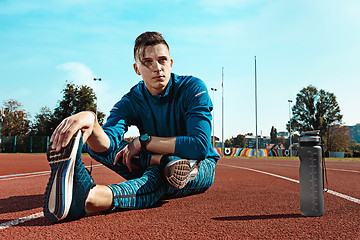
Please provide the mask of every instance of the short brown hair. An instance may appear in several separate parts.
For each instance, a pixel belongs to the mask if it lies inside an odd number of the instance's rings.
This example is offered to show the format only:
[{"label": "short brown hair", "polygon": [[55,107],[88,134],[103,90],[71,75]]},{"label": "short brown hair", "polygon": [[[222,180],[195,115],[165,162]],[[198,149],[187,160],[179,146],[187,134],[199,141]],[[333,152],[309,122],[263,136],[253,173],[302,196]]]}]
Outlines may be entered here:
[{"label": "short brown hair", "polygon": [[134,52],[134,56],[135,60],[137,59],[141,62],[143,57],[144,57],[146,47],[149,46],[154,46],[158,44],[165,44],[169,51],[169,47],[168,45],[162,36],[162,34],[157,32],[145,32],[140,35],[139,35],[135,41]]}]

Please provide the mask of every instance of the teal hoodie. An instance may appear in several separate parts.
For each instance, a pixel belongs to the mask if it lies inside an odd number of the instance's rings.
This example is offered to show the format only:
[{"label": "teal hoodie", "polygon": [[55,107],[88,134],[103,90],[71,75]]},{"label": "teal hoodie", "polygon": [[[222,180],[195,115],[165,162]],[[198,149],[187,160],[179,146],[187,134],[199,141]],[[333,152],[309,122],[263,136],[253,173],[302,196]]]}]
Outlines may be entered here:
[{"label": "teal hoodie", "polygon": [[201,79],[191,76],[182,76],[172,73],[166,92],[162,95],[151,95],[145,86],[144,80],[137,84],[114,105],[107,120],[103,128],[105,132],[110,138],[111,145],[106,152],[112,152],[122,145],[123,137],[129,126],[135,125],[141,134],[147,133],[151,136],[164,137],[172,137],[177,136],[174,155],[188,159],[202,160],[206,158],[217,162],[219,156],[214,150],[211,143],[211,123],[212,117],[211,113],[213,106],[206,85]]}]

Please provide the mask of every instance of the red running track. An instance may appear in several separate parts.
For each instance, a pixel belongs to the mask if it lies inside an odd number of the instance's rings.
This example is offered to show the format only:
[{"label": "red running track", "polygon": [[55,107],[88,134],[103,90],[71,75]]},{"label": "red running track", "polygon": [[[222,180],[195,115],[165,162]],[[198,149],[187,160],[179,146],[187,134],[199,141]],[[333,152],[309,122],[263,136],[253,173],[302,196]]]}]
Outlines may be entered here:
[{"label": "red running track", "polygon": [[[298,239],[360,239],[360,162],[327,162],[329,187],[333,192],[325,194],[325,214],[321,217],[302,217],[299,208],[299,184],[291,180],[298,180],[299,162],[294,160],[278,159],[229,158],[221,159],[217,165],[214,185],[205,193],[177,199],[163,200],[154,207],[147,209],[122,211],[105,215],[88,216],[77,221],[53,224],[42,217],[42,200],[50,169],[44,155],[0,154],[0,239],[157,239]],[[123,181],[123,179],[102,166],[97,166],[94,161],[93,177],[98,184],[109,184]],[[85,166],[90,164],[90,156],[84,155]],[[338,192],[344,195],[337,196]]]}]

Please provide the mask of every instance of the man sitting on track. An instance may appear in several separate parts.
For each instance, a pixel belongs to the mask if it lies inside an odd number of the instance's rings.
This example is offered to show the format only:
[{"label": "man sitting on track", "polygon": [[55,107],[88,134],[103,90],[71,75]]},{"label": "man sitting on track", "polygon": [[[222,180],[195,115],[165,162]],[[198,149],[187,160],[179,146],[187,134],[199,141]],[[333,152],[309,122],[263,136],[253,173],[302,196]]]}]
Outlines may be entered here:
[{"label": "man sitting on track", "polygon": [[[171,58],[168,45],[159,32],[145,32],[135,40],[134,55],[134,71],[144,79],[137,84],[118,102],[114,105],[104,126],[100,126],[94,113],[86,111],[78,113],[63,120],[56,129],[50,139],[51,146],[46,154],[51,168],[51,174],[46,188],[43,208],[45,217],[51,221],[70,220],[81,218],[87,214],[105,212],[124,208],[129,209],[147,208],[153,205],[162,197],[181,197],[206,191],[214,181],[215,165],[219,157],[213,149],[210,141],[212,104],[206,87],[203,81],[192,76],[182,76],[171,73],[173,62]],[[112,185],[96,185],[90,174],[81,162],[81,152],[83,148],[96,160],[124,177],[127,181]],[[130,125],[136,125],[141,135],[129,143],[123,140],[124,135]]]}]

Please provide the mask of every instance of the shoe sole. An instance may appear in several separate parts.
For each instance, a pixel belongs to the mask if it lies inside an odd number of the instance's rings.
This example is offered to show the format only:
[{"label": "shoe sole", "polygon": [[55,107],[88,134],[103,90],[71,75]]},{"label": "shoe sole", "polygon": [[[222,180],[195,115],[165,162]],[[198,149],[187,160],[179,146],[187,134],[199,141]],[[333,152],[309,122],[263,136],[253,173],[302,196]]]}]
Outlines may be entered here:
[{"label": "shoe sole", "polygon": [[64,219],[67,215],[71,205],[73,189],[73,183],[74,169],[78,147],[79,147],[79,141],[81,137],[81,131],[79,130],[77,134],[74,135],[67,146],[59,152],[57,152],[49,147],[47,151],[47,159],[51,168],[51,172],[49,180],[45,192],[43,209],[45,217],[50,220],[55,222]]},{"label": "shoe sole", "polygon": [[173,186],[179,189],[180,189],[184,188],[189,181],[195,179],[197,174],[199,165],[200,165],[200,161],[192,160],[182,159],[180,160],[168,163],[165,168],[164,171],[165,176],[168,182]]}]

